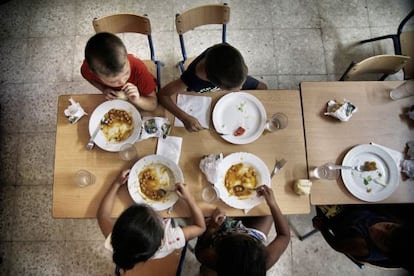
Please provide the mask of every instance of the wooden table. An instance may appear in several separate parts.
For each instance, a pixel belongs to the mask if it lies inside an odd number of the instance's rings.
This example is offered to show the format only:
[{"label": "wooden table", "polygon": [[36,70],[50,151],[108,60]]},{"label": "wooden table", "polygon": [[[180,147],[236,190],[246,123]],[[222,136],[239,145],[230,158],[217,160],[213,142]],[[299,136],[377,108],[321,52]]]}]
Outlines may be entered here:
[{"label": "wooden table", "polygon": [[[309,170],[327,162],[335,162],[340,165],[343,158],[348,151],[356,145],[361,144],[375,143],[403,152],[407,141],[414,139],[414,122],[405,115],[408,110],[414,103],[414,97],[394,101],[389,98],[389,91],[402,83],[398,81],[370,82],[346,82],[301,82],[301,92],[303,111],[307,157]],[[311,199],[312,205],[333,204],[357,204],[366,203],[353,196],[345,187],[340,177],[338,181],[332,180],[313,180]],[[323,114],[326,110],[327,102],[332,99],[339,101],[346,99],[352,102],[358,109],[347,123]],[[380,203],[414,203],[414,181],[401,179],[400,184],[394,194]]]},{"label": "wooden table", "polygon": [[[272,185],[276,199],[281,209],[284,214],[293,214],[310,213],[309,197],[295,195],[292,190],[292,184],[295,179],[307,178],[307,168],[299,90],[276,90],[274,91],[251,91],[264,105],[268,115],[277,112],[285,112],[289,118],[289,126],[284,130],[274,133],[264,133],[259,139],[252,143],[244,145],[236,145],[226,142],[215,132],[211,122],[209,130],[205,130],[195,133],[189,133],[184,128],[174,127],[170,135],[183,137],[183,141],[179,165],[183,172],[184,178],[205,216],[209,216],[216,206],[225,209],[228,215],[245,215],[243,211],[231,208],[220,201],[210,204],[205,203],[201,198],[201,189],[209,184],[204,175],[199,169],[199,163],[202,155],[221,152],[225,155],[235,152],[249,152],[255,154],[265,162],[268,168],[272,169],[276,159],[286,158],[287,163],[280,173],[273,178]],[[57,218],[91,218],[96,216],[96,211],[103,196],[111,183],[122,169],[131,168],[136,161],[124,161],[119,159],[117,153],[107,152],[97,148],[91,151],[87,151],[85,146],[89,138],[88,126],[89,116],[84,117],[74,125],[70,124],[64,116],[62,111],[68,107],[70,95],[59,96],[56,141],[55,164],[53,191],[53,216]],[[80,169],[86,169],[95,174],[97,179],[95,184],[84,188],[79,188],[72,183],[73,174]],[[72,95],[73,99],[82,105],[87,113],[91,114],[96,106],[105,101],[102,95]],[[126,187],[120,191],[113,210],[113,216],[118,216],[132,201]],[[155,153],[157,140],[153,138],[135,143],[140,157]],[[171,214],[161,212],[162,216],[183,217],[191,216],[185,203],[179,200],[175,205]],[[247,215],[260,215],[269,214],[268,206],[264,203],[250,211]],[[212,98],[212,108],[223,92],[203,93]],[[163,112],[160,108],[155,116],[163,116]],[[173,117],[168,112],[167,116],[173,124]]]}]

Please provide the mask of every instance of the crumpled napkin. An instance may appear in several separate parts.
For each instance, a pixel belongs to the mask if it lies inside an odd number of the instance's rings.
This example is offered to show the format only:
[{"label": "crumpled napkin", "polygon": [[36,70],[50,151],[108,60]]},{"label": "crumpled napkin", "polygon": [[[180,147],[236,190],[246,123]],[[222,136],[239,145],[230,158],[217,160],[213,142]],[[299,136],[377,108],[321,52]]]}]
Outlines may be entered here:
[{"label": "crumpled napkin", "polygon": [[163,137],[165,138],[169,133],[171,129],[171,126],[169,122],[168,118],[162,117],[143,117],[142,122],[141,132],[139,140],[142,140],[147,139],[153,137]]},{"label": "crumpled napkin", "polygon": [[[210,115],[211,97],[203,96],[195,96],[191,95],[179,94],[177,98],[177,106],[187,113],[196,118],[197,118],[203,128],[209,128]],[[178,127],[184,127],[183,122],[176,117],[174,125]]]},{"label": "crumpled napkin", "polygon": [[348,121],[352,115],[352,114],[358,110],[357,107],[350,102],[346,100],[344,100],[342,104],[334,100],[330,100],[327,104],[327,110],[328,111],[323,114],[328,115],[334,117],[340,120],[341,121]]},{"label": "crumpled napkin", "polygon": [[157,150],[157,155],[161,155],[173,161],[177,164],[178,164],[180,156],[183,137],[169,136],[164,137],[166,138],[160,138],[158,139]]},{"label": "crumpled napkin", "polygon": [[74,124],[85,115],[87,115],[87,114],[78,102],[75,102],[71,97],[69,100],[70,104],[71,103],[68,107],[68,108],[64,110],[64,114],[69,121],[70,123]]},{"label": "crumpled napkin", "polygon": [[223,155],[224,154],[221,153],[217,154],[211,154],[204,156],[203,157],[200,162],[199,166],[200,170],[204,173],[208,181],[214,185],[217,181],[217,177],[218,167],[222,161],[223,159]]}]

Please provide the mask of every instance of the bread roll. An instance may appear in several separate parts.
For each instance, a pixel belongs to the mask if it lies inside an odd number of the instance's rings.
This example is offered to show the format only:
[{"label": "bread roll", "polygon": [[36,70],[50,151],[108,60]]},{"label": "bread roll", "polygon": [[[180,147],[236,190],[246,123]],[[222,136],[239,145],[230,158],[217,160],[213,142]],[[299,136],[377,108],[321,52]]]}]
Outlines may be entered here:
[{"label": "bread roll", "polygon": [[128,98],[125,92],[123,91],[118,91],[117,94],[117,99],[126,100],[128,100]]},{"label": "bread roll", "polygon": [[301,195],[309,195],[311,190],[312,183],[310,180],[306,179],[299,179],[300,180],[296,180],[294,183],[293,189],[296,194]]}]

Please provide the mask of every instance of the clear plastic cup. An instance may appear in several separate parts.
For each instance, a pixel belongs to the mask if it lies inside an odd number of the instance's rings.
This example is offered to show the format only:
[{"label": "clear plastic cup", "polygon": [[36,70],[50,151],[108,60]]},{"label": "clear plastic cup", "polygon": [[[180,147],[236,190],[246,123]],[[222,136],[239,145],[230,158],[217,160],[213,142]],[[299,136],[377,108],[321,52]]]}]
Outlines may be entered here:
[{"label": "clear plastic cup", "polygon": [[407,80],[402,84],[394,89],[393,88],[390,92],[390,98],[394,100],[396,100],[408,97],[414,95],[414,80]]},{"label": "clear plastic cup", "polygon": [[213,186],[207,186],[209,187],[205,187],[202,191],[202,199],[206,202],[211,203],[217,200],[218,196],[218,194],[216,188]]},{"label": "clear plastic cup", "polygon": [[119,155],[122,160],[128,161],[136,159],[138,155],[137,149],[136,149],[134,144],[127,143],[127,144],[122,145],[119,152]]},{"label": "clear plastic cup", "polygon": [[93,184],[96,182],[96,178],[95,175],[90,172],[86,170],[81,169],[76,172],[74,176],[74,183],[80,187],[85,187]]},{"label": "clear plastic cup", "polygon": [[338,178],[339,174],[339,170],[337,169],[331,169],[330,166],[335,164],[329,162],[321,166],[319,166],[310,171],[310,177],[314,178],[321,179],[333,180]]},{"label": "clear plastic cup", "polygon": [[286,128],[288,125],[288,118],[284,113],[280,113],[280,112],[272,115],[267,121],[265,128],[270,132],[272,132]]}]

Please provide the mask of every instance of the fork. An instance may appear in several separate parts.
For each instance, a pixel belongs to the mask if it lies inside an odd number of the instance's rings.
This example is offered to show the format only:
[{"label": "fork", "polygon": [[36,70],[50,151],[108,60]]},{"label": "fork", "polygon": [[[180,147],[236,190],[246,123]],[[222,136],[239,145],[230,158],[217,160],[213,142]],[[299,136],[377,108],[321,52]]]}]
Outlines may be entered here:
[{"label": "fork", "polygon": [[87,150],[92,150],[94,146],[95,145],[94,140],[100,129],[102,124],[106,124],[108,121],[104,118],[103,117],[95,129],[91,136],[91,137],[88,142],[86,146]]},{"label": "fork", "polygon": [[365,165],[352,166],[348,166],[334,165],[330,165],[329,168],[332,169],[347,169],[354,170],[359,172],[363,172],[365,171],[364,166]]}]

